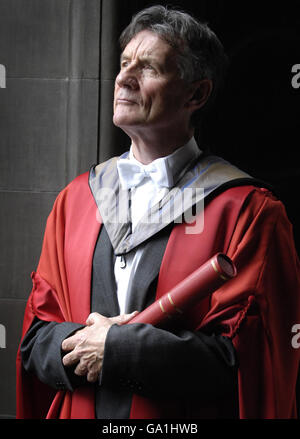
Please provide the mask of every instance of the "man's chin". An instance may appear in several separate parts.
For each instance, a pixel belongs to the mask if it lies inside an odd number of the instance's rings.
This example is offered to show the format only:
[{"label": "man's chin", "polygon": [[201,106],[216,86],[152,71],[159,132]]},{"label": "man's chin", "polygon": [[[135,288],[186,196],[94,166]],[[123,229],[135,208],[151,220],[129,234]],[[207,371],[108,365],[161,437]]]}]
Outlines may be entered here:
[{"label": "man's chin", "polygon": [[140,119],[136,117],[129,117],[129,115],[120,116],[116,115],[113,116],[113,121],[114,125],[122,129],[126,130],[127,126],[129,129],[130,127],[139,126],[143,124],[143,121]]}]

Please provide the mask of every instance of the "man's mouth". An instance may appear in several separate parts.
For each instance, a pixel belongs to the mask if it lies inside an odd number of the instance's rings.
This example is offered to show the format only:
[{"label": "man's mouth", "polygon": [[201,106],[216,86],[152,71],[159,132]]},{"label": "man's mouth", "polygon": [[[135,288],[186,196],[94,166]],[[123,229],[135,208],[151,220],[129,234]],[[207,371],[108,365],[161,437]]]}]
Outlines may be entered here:
[{"label": "man's mouth", "polygon": [[137,104],[137,101],[131,98],[127,97],[118,97],[116,100],[117,104],[129,104],[127,105]]}]

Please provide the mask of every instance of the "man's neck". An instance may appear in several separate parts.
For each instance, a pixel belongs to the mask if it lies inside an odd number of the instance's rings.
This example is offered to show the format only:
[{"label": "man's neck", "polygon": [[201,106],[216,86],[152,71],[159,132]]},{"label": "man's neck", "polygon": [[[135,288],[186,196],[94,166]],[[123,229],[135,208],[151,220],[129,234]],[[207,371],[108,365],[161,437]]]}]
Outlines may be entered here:
[{"label": "man's neck", "polygon": [[148,137],[144,135],[142,136],[131,136],[132,144],[132,151],[135,159],[144,164],[148,164],[157,159],[163,157],[167,156],[171,154],[176,150],[188,142],[194,133],[192,129],[190,132],[175,136],[169,133],[167,135],[154,138],[152,134]]}]

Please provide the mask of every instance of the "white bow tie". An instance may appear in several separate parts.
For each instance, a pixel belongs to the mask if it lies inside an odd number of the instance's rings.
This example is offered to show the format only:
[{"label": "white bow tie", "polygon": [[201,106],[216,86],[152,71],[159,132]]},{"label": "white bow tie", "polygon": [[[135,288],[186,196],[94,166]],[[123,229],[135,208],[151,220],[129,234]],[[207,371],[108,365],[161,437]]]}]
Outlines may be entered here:
[{"label": "white bow tie", "polygon": [[135,187],[141,183],[145,177],[150,177],[157,187],[172,187],[173,183],[172,178],[169,174],[166,164],[166,160],[162,159],[158,159],[148,165],[144,165],[127,159],[119,159],[117,162],[117,167],[121,184],[123,189],[127,189]]}]

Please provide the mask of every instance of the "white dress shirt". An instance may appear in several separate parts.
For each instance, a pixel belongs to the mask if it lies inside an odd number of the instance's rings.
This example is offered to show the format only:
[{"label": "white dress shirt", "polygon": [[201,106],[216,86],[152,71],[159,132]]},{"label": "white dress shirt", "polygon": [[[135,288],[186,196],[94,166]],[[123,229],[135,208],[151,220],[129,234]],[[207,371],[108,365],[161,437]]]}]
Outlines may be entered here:
[{"label": "white dress shirt", "polygon": [[[178,149],[170,155],[153,161],[152,164],[159,160],[164,165],[159,167],[167,173],[166,178],[170,187],[159,187],[155,184],[150,176],[146,176],[138,185],[131,189],[131,211],[132,233],[134,233],[136,226],[147,211],[155,204],[160,201],[186,172],[190,163],[196,159],[201,153],[193,136],[188,143]],[[128,298],[128,287],[130,282],[135,274],[137,268],[144,248],[141,246],[123,256],[117,256],[115,261],[114,272],[117,288],[117,295],[121,314],[126,313],[126,306]],[[127,159],[145,168],[150,165],[143,165],[135,159],[131,148]]]}]

